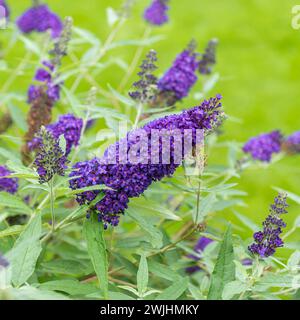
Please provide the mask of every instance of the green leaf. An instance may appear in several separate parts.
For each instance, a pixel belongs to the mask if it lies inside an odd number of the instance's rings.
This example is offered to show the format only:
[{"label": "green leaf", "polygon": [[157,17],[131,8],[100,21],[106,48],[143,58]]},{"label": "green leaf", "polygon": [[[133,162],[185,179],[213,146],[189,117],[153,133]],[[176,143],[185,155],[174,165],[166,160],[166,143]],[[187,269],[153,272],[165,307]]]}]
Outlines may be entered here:
[{"label": "green leaf", "polygon": [[147,260],[145,256],[146,255],[141,255],[138,272],[137,273],[137,284],[138,292],[140,297],[144,297],[143,296],[147,289],[149,276],[148,271],[148,267]]},{"label": "green leaf", "polygon": [[299,252],[298,250],[291,254],[291,255],[288,260],[287,264],[290,269],[296,271],[298,271],[296,270],[300,267],[298,267],[300,263],[300,250]]},{"label": "green leaf", "polygon": [[16,225],[9,227],[4,230],[0,231],[0,239],[3,238],[10,236],[16,235],[21,233],[24,229],[25,227],[21,225]]},{"label": "green leaf", "polygon": [[95,285],[86,283],[80,283],[78,280],[74,279],[71,279],[67,280],[58,280],[50,281],[43,283],[39,285],[39,289],[43,290],[54,291],[64,292],[70,295],[77,296],[85,296],[94,293],[98,292],[99,290]]},{"label": "green leaf", "polygon": [[7,207],[17,209],[24,212],[24,213],[29,214],[31,213],[31,209],[20,199],[16,196],[8,193],[1,192],[0,195],[0,206],[3,207]]},{"label": "green leaf", "polygon": [[154,261],[149,261],[148,266],[149,264],[149,271],[159,277],[170,281],[174,282],[179,279],[180,279],[180,276],[171,269],[170,267]]},{"label": "green leaf", "polygon": [[226,284],[235,280],[235,273],[234,254],[232,242],[231,225],[230,225],[227,230],[224,236],[220,249],[215,267],[211,278],[211,282],[208,295],[208,300],[222,300],[222,293]]},{"label": "green leaf", "polygon": [[100,284],[100,288],[103,294],[104,298],[108,298],[108,261],[106,249],[106,245],[105,240],[103,234],[104,231],[103,224],[98,222],[95,216],[93,214],[90,219],[85,221],[83,230],[87,243],[88,252]]},{"label": "green leaf", "polygon": [[253,287],[253,291],[265,291],[269,288],[273,287],[286,288],[292,287],[296,285],[299,285],[299,277],[290,275],[286,275],[274,274],[270,273],[262,277],[257,284]]},{"label": "green leaf", "polygon": [[42,232],[41,215],[39,214],[34,216],[28,224],[25,229],[17,240],[12,250],[9,252],[8,257],[12,267],[12,281],[14,285],[18,287],[27,281],[27,280],[33,273],[35,269],[36,263],[41,252],[42,248],[40,241],[40,239]]},{"label": "green leaf", "polygon": [[175,282],[169,287],[157,296],[155,300],[175,300],[181,296],[186,290],[188,286],[188,278],[183,278]]},{"label": "green leaf", "polygon": [[259,226],[257,225],[250,219],[244,215],[242,215],[239,213],[235,211],[234,212],[235,216],[247,227],[254,232],[257,232],[255,231],[259,230]]},{"label": "green leaf", "polygon": [[152,244],[154,248],[161,248],[162,246],[162,242],[163,236],[161,232],[147,221],[132,208],[129,208],[127,212],[130,217],[137,222],[140,227],[149,235],[151,244]]},{"label": "green leaf", "polygon": [[[194,220],[196,224],[202,222],[205,216],[210,213],[213,206],[216,201],[216,197],[215,194],[212,193],[205,197],[200,201],[199,215],[197,217],[196,215],[197,213],[195,209],[194,212]],[[197,218],[197,222],[196,220]]]},{"label": "green leaf", "polygon": [[165,207],[159,205],[155,202],[150,200],[141,198],[137,198],[129,205],[132,207],[136,209],[137,210],[145,209],[150,210],[152,214],[156,214],[165,218],[166,219],[178,221],[182,220],[180,216],[175,215],[171,210]]},{"label": "green leaf", "polygon": [[235,295],[240,294],[247,290],[247,284],[237,280],[227,283],[225,286],[222,295],[222,299],[224,300],[228,300],[232,299]]},{"label": "green leaf", "polygon": [[16,300],[69,300],[67,297],[62,294],[57,293],[52,291],[40,290],[32,286],[25,286],[18,289],[14,288],[10,291],[15,301]]},{"label": "green leaf", "polygon": [[93,269],[89,262],[89,264],[81,260],[79,261],[67,259],[56,259],[51,261],[43,262],[41,265],[43,271],[49,273],[57,274],[74,275],[86,275],[92,272],[94,270]]},{"label": "green leaf", "polygon": [[59,136],[59,146],[65,155],[66,151],[66,144],[67,146],[66,140],[63,134]]}]

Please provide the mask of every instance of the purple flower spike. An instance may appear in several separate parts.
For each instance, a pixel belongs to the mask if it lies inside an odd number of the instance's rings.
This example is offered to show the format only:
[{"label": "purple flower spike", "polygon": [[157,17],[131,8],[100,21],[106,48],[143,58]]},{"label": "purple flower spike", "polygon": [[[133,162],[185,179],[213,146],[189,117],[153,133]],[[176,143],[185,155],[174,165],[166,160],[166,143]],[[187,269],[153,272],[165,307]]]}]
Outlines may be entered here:
[{"label": "purple flower spike", "polygon": [[167,5],[168,0],[153,0],[153,1],[149,7],[145,10],[144,15],[144,19],[150,23],[150,24],[158,26],[162,25],[168,22],[168,19],[167,12],[169,8]]},{"label": "purple flower spike", "polygon": [[[104,227],[110,224],[114,226],[118,225],[120,216],[126,209],[130,198],[140,196],[154,181],[158,181],[167,176],[171,176],[180,165],[183,157],[190,150],[180,150],[179,155],[174,143],[174,139],[170,142],[169,162],[162,162],[163,155],[161,142],[156,143],[157,151],[153,151],[152,136],[153,130],[160,131],[163,129],[170,131],[175,130],[179,131],[180,136],[178,142],[182,143],[184,131],[189,130],[192,134],[193,148],[197,142],[195,138],[197,129],[203,130],[207,133],[220,124],[223,113],[220,102],[221,96],[217,95],[216,97],[203,102],[200,106],[184,111],[180,114],[167,116],[153,121],[141,128],[128,133],[126,137],[108,148],[101,159],[96,158],[88,161],[78,163],[74,166],[74,170],[70,176],[75,178],[70,181],[70,187],[74,190],[90,186],[105,185],[110,188],[102,191],[104,197],[92,208],[92,212],[98,214],[98,219],[104,223]],[[135,146],[139,140],[139,133],[143,131],[146,145],[145,154],[146,161],[141,161],[135,164],[128,159],[131,148],[135,150]],[[79,204],[90,204],[99,195],[100,191],[90,191],[77,194],[77,200]],[[116,156],[116,163],[110,162],[111,156],[114,152]],[[151,160],[153,155],[158,156],[158,161],[154,163]],[[175,161],[175,155],[176,151],[180,161]],[[124,163],[120,158],[121,156],[126,158]]]},{"label": "purple flower spike", "polygon": [[244,145],[243,150],[245,153],[250,153],[253,159],[258,160],[265,162],[270,162],[273,154],[279,153],[281,151],[282,135],[279,131],[275,131],[266,134],[262,134],[256,137],[251,138],[248,142]]},{"label": "purple flower spike", "polygon": [[51,34],[52,38],[56,38],[60,36],[63,26],[62,22],[58,16],[49,10],[48,5],[39,5],[33,7],[29,9],[20,16],[17,21],[17,24],[20,30],[24,33],[30,33],[34,31],[39,32],[46,32],[47,30],[51,30]]},{"label": "purple flower spike", "polygon": [[0,191],[4,191],[12,194],[16,193],[18,189],[18,179],[16,178],[10,178],[8,177],[12,172],[8,170],[5,166],[0,166]]},{"label": "purple flower spike", "polygon": [[282,232],[282,228],[286,227],[286,225],[280,217],[281,214],[286,214],[287,212],[286,208],[288,207],[286,200],[286,195],[280,193],[275,199],[274,203],[270,207],[270,213],[266,219],[263,223],[263,231],[259,231],[254,233],[253,237],[255,242],[248,247],[249,251],[253,254],[256,254],[263,258],[273,255],[278,247],[282,247],[284,243],[280,237],[280,235]]},{"label": "purple flower spike", "polygon": [[158,87],[161,93],[170,93],[173,97],[175,101],[180,100],[187,96],[190,90],[196,82],[198,78],[197,77],[196,72],[198,68],[199,63],[197,60],[197,54],[191,50],[187,49],[177,56],[172,66],[158,82]]},{"label": "purple flower spike", "polygon": [[3,18],[9,18],[10,14],[10,12],[5,0],[0,0],[0,19]]}]

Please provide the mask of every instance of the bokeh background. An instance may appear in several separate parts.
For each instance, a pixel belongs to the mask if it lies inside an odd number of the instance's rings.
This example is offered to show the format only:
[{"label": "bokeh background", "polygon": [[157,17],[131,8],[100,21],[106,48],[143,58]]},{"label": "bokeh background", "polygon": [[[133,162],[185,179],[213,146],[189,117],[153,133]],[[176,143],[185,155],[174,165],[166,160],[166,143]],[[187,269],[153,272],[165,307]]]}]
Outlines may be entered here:
[{"label": "bokeh background", "polygon": [[[165,70],[174,58],[193,37],[198,41],[200,53],[211,38],[218,38],[220,43],[217,54],[217,64],[214,70],[220,74],[220,80],[212,90],[212,95],[218,92],[223,95],[226,113],[231,117],[224,126],[220,141],[235,141],[243,143],[251,136],[277,129],[282,130],[284,134],[289,134],[296,130],[300,130],[300,88],[299,84],[300,74],[300,30],[294,30],[291,25],[292,16],[291,9],[297,2],[290,0],[244,0],[170,0],[170,23],[153,30],[151,35],[164,35],[163,39],[151,46],[158,52],[160,71]],[[246,170],[239,180],[239,189],[248,192],[247,207],[238,208],[239,212],[250,217],[258,224],[263,220],[276,192],[271,187],[277,186],[300,195],[300,175],[299,156],[288,157],[265,168],[259,166]],[[48,2],[52,10],[62,16],[73,16],[75,26],[92,31],[104,42],[109,32],[106,16],[106,7],[120,8],[121,0],[52,0]],[[140,39],[145,31],[146,25],[141,16],[145,7],[151,0],[137,0],[131,17],[118,35],[116,39]],[[108,83],[116,87],[124,75],[123,70],[111,68],[98,80],[104,88]],[[24,95],[32,77],[31,73],[25,74],[10,86],[10,90]],[[127,46],[113,50],[110,54],[130,62],[137,47]],[[30,0],[7,1],[13,8],[11,17],[15,18],[31,5]],[[224,164],[227,160],[226,150],[221,149],[214,152],[209,159],[209,164]],[[195,86],[191,95],[182,102],[182,107],[189,107],[198,104],[193,94],[201,91],[201,79]],[[20,49],[14,48],[8,61],[12,70],[25,53]],[[291,223],[300,212],[298,205],[290,201],[291,207],[286,220]],[[230,210],[225,210],[219,216],[236,223],[236,219]],[[1,71],[0,82],[3,83],[10,74]],[[244,237],[251,236],[251,231],[246,229],[242,231]],[[78,90],[82,92],[89,90],[84,83]],[[291,240],[299,240],[296,233]],[[0,36],[6,31],[0,30]],[[129,90],[129,84],[124,92]],[[128,83],[133,82],[134,76]],[[24,103],[23,110],[27,108]]]}]

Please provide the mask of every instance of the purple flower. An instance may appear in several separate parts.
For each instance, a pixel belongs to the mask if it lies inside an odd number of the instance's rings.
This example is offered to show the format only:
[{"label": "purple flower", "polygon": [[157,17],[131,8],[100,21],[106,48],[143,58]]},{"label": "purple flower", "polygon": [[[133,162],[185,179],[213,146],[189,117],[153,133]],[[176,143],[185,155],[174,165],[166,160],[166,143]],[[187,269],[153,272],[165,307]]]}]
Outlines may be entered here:
[{"label": "purple flower", "polygon": [[[141,161],[137,163],[132,163],[128,157],[131,148],[134,148],[139,140],[140,129],[128,133],[126,137],[108,148],[101,159],[95,158],[89,161],[81,162],[76,164],[73,171],[70,176],[75,178],[70,181],[70,187],[74,190],[90,186],[104,185],[112,189],[105,189],[100,194],[104,197],[96,203],[92,210],[98,214],[99,220],[103,221],[105,227],[109,224],[116,226],[119,222],[120,214],[123,214],[131,197],[138,197],[150,186],[152,182],[160,180],[166,176],[171,176],[179,165],[182,160],[176,161],[176,151],[174,145],[174,140],[171,140],[170,147],[170,160],[166,165],[162,161],[162,143],[158,142],[158,150],[153,150],[151,140],[154,128],[158,131],[165,129],[169,132],[177,129],[180,133],[179,141],[182,142],[184,132],[187,128],[193,133],[193,147],[197,142],[195,136],[198,129],[208,132],[220,124],[222,113],[220,100],[222,96],[218,95],[216,97],[203,102],[200,106],[184,111],[181,114],[168,116],[153,121],[144,126],[142,131],[146,134],[146,161]],[[100,193],[100,191],[87,191],[77,195],[77,200],[79,204],[90,204]],[[155,164],[150,160],[153,155],[158,157],[159,161]],[[110,160],[115,153],[116,157],[116,162],[114,165]],[[180,157],[184,156],[189,150],[181,150]]]},{"label": "purple flower", "polygon": [[282,134],[278,131],[274,131],[266,134],[262,134],[256,137],[251,138],[248,142],[244,145],[243,150],[245,153],[250,153],[252,156],[252,158],[258,160],[266,162],[270,162],[273,154],[275,153],[279,153],[281,150]]},{"label": "purple flower", "polygon": [[144,15],[144,19],[153,25],[157,25],[157,26],[165,24],[168,20],[167,12],[169,8],[167,5],[168,0],[153,0],[150,6],[145,10]]},{"label": "purple flower", "polygon": [[9,265],[8,261],[1,255],[1,252],[0,254],[0,267],[2,267],[7,268]]},{"label": "purple flower", "polygon": [[[191,260],[197,261],[201,260],[201,257],[199,256],[209,244],[213,242],[213,240],[209,238],[204,237],[200,237],[196,244],[194,248],[194,251],[199,255],[197,256],[192,254],[188,255],[188,258],[193,259]],[[199,271],[202,269],[198,266],[191,266],[186,268],[186,272],[191,274],[197,271]]]},{"label": "purple flower", "polygon": [[9,18],[10,14],[9,7],[7,5],[5,0],[0,0],[0,19],[6,17],[4,18]]},{"label": "purple flower", "polygon": [[0,191],[4,191],[12,194],[16,193],[18,189],[18,179],[16,178],[9,178],[9,177],[12,172],[8,170],[5,166],[0,166]]},{"label": "purple flower", "polygon": [[278,247],[282,247],[284,243],[280,237],[280,235],[282,232],[282,228],[286,227],[286,225],[280,217],[281,213],[282,214],[288,213],[286,209],[288,206],[286,202],[286,195],[280,193],[275,199],[274,203],[270,207],[270,213],[266,219],[263,223],[263,231],[259,231],[253,234],[254,242],[248,248],[252,254],[256,254],[263,258],[273,255]]},{"label": "purple flower", "polygon": [[65,155],[67,156],[70,153],[73,146],[78,146],[80,141],[81,133],[83,125],[83,120],[79,118],[76,118],[74,115],[70,114],[65,114],[67,115],[60,116],[58,121],[55,123],[47,126],[47,130],[52,133],[53,137],[56,139],[58,139],[60,135],[64,135],[64,137],[66,141],[66,151]]},{"label": "purple flower", "polygon": [[61,148],[60,148],[58,140],[54,138],[52,134],[48,131],[47,131],[45,127],[42,127],[37,137],[41,141],[39,144],[39,149],[36,157],[34,163],[34,165],[37,170],[39,177],[39,182],[41,183],[48,182],[57,174],[64,177],[65,172],[67,160]]},{"label": "purple flower", "polygon": [[[40,82],[40,85],[32,85],[29,87],[28,94],[28,102],[31,103],[42,96],[46,91],[47,97],[51,100],[49,101],[55,102],[59,100],[60,96],[60,86],[59,84],[55,84],[54,81],[52,73],[54,71],[54,67],[52,63],[48,61],[43,61],[44,68],[39,68],[36,73],[34,79],[39,82]],[[44,90],[41,89],[44,88]]]},{"label": "purple flower", "polygon": [[39,32],[45,32],[50,29],[51,31],[52,38],[56,38],[60,36],[63,26],[62,22],[58,16],[49,10],[48,5],[39,5],[33,7],[29,9],[20,16],[17,20],[17,24],[20,30],[24,33],[30,33],[34,31]]},{"label": "purple flower", "polygon": [[182,99],[187,96],[190,90],[197,80],[196,72],[198,68],[199,63],[197,60],[197,54],[191,49],[187,49],[177,56],[172,66],[164,75],[158,82],[158,86],[160,93],[170,94],[172,97],[172,103]]},{"label": "purple flower", "polygon": [[289,152],[290,153],[300,153],[300,131],[298,131],[287,137],[283,143],[283,148]]}]

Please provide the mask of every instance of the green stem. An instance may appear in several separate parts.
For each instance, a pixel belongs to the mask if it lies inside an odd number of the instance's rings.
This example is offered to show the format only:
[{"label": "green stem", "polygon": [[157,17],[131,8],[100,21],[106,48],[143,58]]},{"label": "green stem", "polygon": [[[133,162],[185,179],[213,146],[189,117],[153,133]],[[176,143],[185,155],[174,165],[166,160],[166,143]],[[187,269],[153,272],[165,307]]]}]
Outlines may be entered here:
[{"label": "green stem", "polygon": [[50,191],[50,206],[51,210],[52,226],[52,232],[54,232],[55,228],[55,222],[54,205],[54,198],[53,183],[53,179],[51,179],[49,183]]}]

